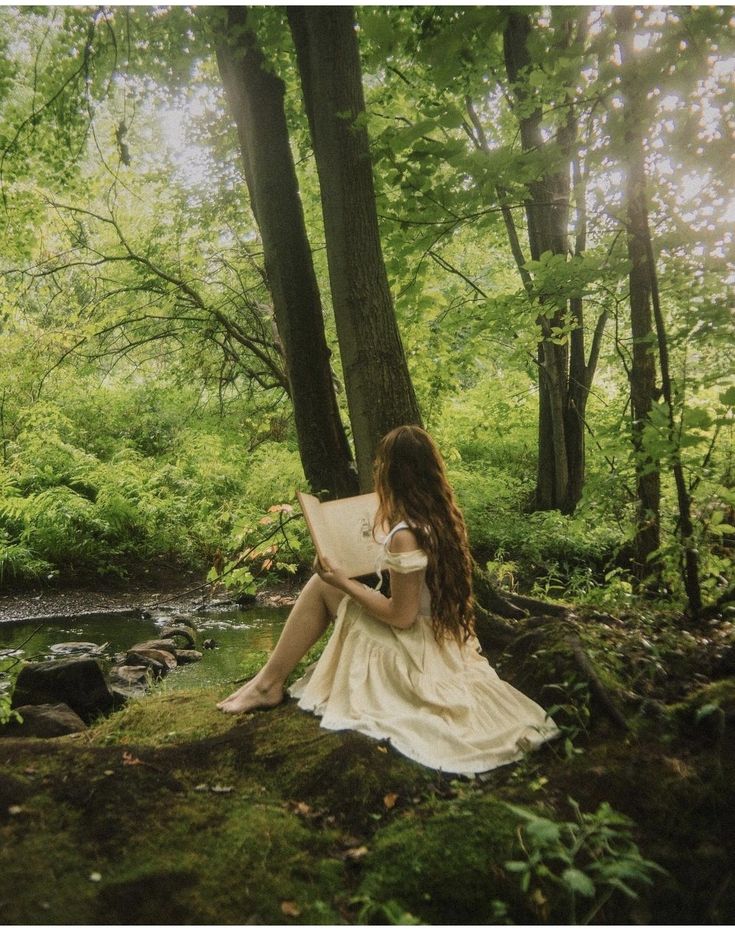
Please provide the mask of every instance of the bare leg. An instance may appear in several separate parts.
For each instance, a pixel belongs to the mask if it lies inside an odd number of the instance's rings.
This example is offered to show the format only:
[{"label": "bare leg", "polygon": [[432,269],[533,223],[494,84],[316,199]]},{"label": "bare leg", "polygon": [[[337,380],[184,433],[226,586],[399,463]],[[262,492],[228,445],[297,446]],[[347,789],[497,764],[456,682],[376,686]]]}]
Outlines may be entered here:
[{"label": "bare leg", "polygon": [[290,614],[279,639],[267,662],[255,677],[217,705],[223,711],[229,713],[240,713],[276,705],[283,700],[285,680],[296,665],[311,647],[323,634],[334,617],[344,594],[314,575],[303,588]]}]

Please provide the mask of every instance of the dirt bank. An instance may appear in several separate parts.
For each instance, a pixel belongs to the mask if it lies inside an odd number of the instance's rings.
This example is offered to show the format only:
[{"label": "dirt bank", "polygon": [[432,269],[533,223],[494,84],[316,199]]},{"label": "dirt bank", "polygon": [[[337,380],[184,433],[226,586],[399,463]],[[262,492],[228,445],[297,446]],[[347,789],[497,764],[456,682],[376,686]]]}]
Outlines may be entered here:
[{"label": "dirt bank", "polygon": [[[178,585],[169,584],[164,587],[133,583],[125,586],[63,589],[39,588],[0,594],[0,621],[16,621],[55,616],[69,616],[86,613],[115,612],[130,609],[154,610],[163,605],[183,612],[200,611],[210,606],[214,608],[231,603],[231,594],[220,588],[214,588],[195,577],[185,579],[185,583]],[[299,592],[293,583],[270,587],[257,594],[256,603],[267,606],[290,606]]]}]

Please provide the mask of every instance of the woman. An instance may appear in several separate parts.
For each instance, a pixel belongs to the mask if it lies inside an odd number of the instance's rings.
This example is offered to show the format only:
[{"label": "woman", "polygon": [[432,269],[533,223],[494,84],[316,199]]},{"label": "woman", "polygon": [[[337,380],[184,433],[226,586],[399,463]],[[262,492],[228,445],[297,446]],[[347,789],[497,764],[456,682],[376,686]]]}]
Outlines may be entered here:
[{"label": "woman", "polygon": [[283,701],[286,677],[336,616],[334,631],[321,657],[289,690],[303,708],[321,716],[324,729],[353,729],[377,739],[388,739],[399,752],[426,766],[457,774],[479,773],[519,759],[527,749],[557,735],[558,730],[541,707],[503,681],[480,654],[473,630],[471,563],[464,520],[455,503],[440,454],[427,432],[417,426],[402,426],[387,434],[380,444],[375,465],[375,482],[379,503],[375,527],[393,527],[386,533],[379,567],[390,572],[390,597],[349,578],[337,565],[320,563],[296,602],[273,653],[258,675],[218,705],[224,712],[235,713],[273,706]]}]

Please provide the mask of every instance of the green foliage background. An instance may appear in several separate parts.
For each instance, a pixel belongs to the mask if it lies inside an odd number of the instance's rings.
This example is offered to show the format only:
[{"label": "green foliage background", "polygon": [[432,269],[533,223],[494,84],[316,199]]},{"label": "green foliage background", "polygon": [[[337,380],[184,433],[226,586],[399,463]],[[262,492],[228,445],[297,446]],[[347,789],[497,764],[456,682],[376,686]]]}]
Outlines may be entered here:
[{"label": "green foliage background", "polygon": [[[258,230],[249,211],[235,133],[224,103],[205,11],[34,7],[0,10],[0,149],[4,215],[0,309],[0,584],[131,576],[184,566],[202,572],[224,560],[243,569],[234,576],[245,589],[308,565],[312,555],[301,524],[273,506],[293,505],[295,490],[304,486],[288,399],[278,381],[280,359],[272,335]],[[569,92],[577,96],[586,134],[580,153],[587,173],[589,232],[585,254],[568,261],[548,255],[527,264],[534,286],[524,289],[508,246],[497,194],[502,187],[521,226],[524,184],[548,170],[555,150],[522,156],[502,77],[502,8],[360,8],[360,37],[381,235],[403,341],[425,421],[444,452],[479,562],[488,564],[502,586],[607,603],[632,597],[626,566],[633,529],[635,479],[625,362],[629,354],[625,250],[620,230],[619,113],[614,98],[614,31],[605,10],[590,11],[590,43],[560,53],[555,39],[580,10],[534,11],[536,64],[529,76],[551,129],[557,127]],[[692,492],[705,595],[714,600],[729,580],[733,515],[733,424],[731,211],[723,133],[731,116],[725,91],[733,52],[725,8],[658,12],[650,7],[640,28],[652,37],[640,63],[657,89],[650,116],[651,206],[675,380],[677,437]],[[609,318],[587,417],[587,479],[584,497],[573,516],[531,512],[536,466],[538,292],[553,302],[580,295],[592,316],[604,308]],[[287,27],[278,7],[262,7],[253,13],[258,36],[285,84],[288,118],[329,338],[335,347],[317,181]],[[664,465],[664,554],[669,594],[681,598],[674,495],[666,465],[673,453],[663,404],[653,415],[645,440]],[[466,101],[472,100],[489,142],[485,151],[470,142]],[[266,355],[257,360],[236,337],[260,338]],[[335,382],[342,383],[338,352],[333,352]],[[571,322],[555,335],[568,340]]]}]

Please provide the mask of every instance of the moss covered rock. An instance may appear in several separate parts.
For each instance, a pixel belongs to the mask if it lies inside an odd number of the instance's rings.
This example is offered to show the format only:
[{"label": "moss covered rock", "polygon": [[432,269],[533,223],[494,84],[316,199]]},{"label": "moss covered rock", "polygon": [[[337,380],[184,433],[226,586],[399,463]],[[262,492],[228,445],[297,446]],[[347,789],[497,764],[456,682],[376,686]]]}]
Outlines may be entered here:
[{"label": "moss covered rock", "polygon": [[517,849],[517,819],[504,804],[489,796],[479,794],[444,804],[431,804],[421,811],[409,812],[379,832],[365,860],[365,874],[360,886],[360,893],[369,899],[392,900],[424,922],[435,924],[481,924],[496,922],[497,905],[494,901],[512,901],[519,921],[528,921],[528,910],[523,914],[522,896],[503,865]]}]

